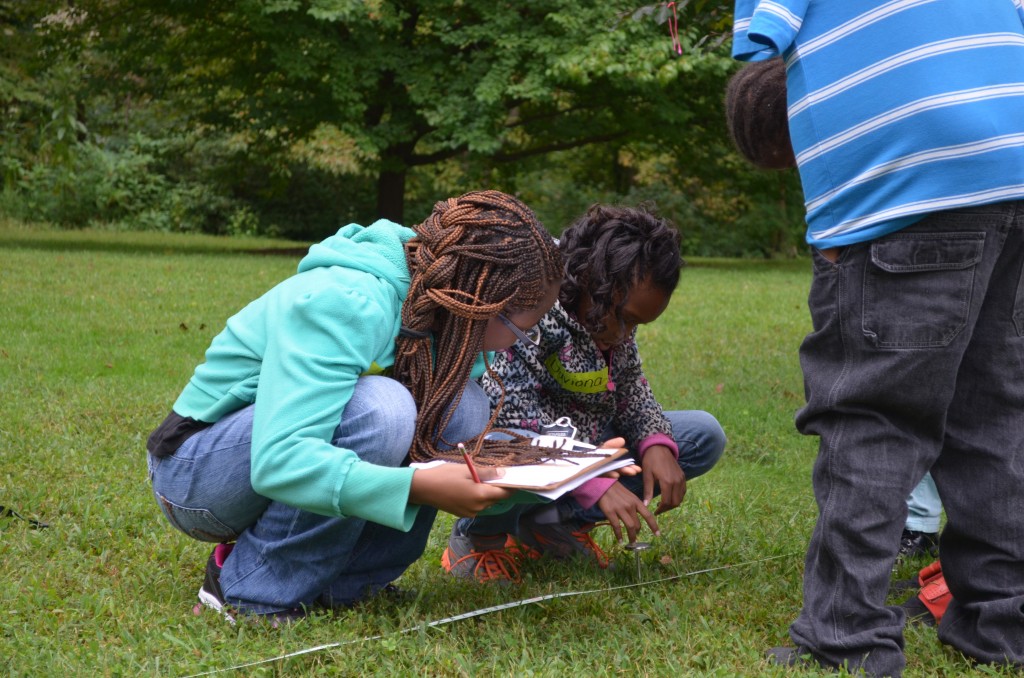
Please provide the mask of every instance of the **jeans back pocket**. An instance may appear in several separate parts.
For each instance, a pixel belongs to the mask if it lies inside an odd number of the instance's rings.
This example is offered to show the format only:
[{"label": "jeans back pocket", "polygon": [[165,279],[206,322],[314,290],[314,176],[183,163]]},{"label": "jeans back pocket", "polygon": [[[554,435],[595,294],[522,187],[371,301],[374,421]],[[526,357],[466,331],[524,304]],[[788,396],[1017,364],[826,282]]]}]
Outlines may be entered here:
[{"label": "jeans back pocket", "polygon": [[948,346],[964,327],[969,315],[976,266],[982,257],[985,240],[984,232],[915,233],[896,233],[871,244],[871,257],[864,280],[862,327],[864,333],[880,348],[927,348]]}]

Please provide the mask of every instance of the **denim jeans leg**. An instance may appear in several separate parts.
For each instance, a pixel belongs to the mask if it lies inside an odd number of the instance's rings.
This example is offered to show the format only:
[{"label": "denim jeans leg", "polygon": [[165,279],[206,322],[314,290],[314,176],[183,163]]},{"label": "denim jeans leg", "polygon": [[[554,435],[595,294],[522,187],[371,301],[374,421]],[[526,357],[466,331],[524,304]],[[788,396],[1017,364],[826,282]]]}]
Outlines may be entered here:
[{"label": "denim jeans leg", "polygon": [[270,504],[270,500],[254,492],[250,483],[250,454],[253,410],[251,406],[226,416],[214,425],[192,436],[172,456],[160,458],[149,456],[149,472],[155,498],[165,516],[173,526],[195,539],[212,542],[234,541],[245,529],[254,523]]},{"label": "denim jeans leg", "polygon": [[835,264],[815,252],[815,270],[808,301],[813,327],[800,349],[807,402],[796,417],[799,431],[820,437],[818,457],[813,468],[813,486],[819,514],[806,555],[803,610],[790,629],[793,641],[827,665],[861,668],[870,675],[900,675],[904,666],[901,608],[885,606],[890,575],[907,515],[906,498],[939,456],[944,441],[946,418],[959,378],[959,366],[971,340],[1005,233],[1005,218],[952,212],[933,214],[913,226],[878,240],[845,248]]},{"label": "denim jeans leg", "polygon": [[679,465],[688,481],[707,473],[719,461],[726,446],[726,435],[717,419],[710,413],[698,410],[685,410],[683,411],[666,411],[665,415],[671,423],[674,439],[679,451]]},{"label": "denim jeans leg", "polygon": [[[367,522],[355,545],[344,559],[339,573],[329,584],[324,597],[335,605],[348,605],[379,590],[397,578],[423,554],[436,514],[434,507],[421,506],[416,521],[408,533]],[[490,417],[489,399],[477,383],[471,381],[467,385],[462,397],[442,435],[442,439],[454,443],[470,439],[482,433]]]},{"label": "denim jeans leg", "polygon": [[1024,666],[1024,517],[1024,427],[1020,421],[1024,410],[1024,201],[1015,205],[1002,253],[996,265],[975,332],[959,370],[955,395],[949,411],[944,448],[932,471],[946,510],[947,522],[939,542],[943,573],[953,597],[938,629],[939,639],[979,662]]},{"label": "denim jeans leg", "polygon": [[906,529],[934,534],[939,531],[941,520],[942,504],[936,486],[929,472],[914,489],[907,500],[908,512],[908,517],[905,524]]},{"label": "denim jeans leg", "polygon": [[[241,534],[221,573],[221,586],[227,601],[240,609],[255,613],[270,613],[303,605],[310,606],[340,573],[366,524],[362,518],[322,516],[278,502],[271,502],[259,519]],[[381,376],[360,377],[334,434],[333,444],[353,451],[364,461],[384,466],[397,467],[403,463],[412,440],[416,410],[411,394],[397,381]],[[400,551],[403,545],[395,543],[391,549]]]}]

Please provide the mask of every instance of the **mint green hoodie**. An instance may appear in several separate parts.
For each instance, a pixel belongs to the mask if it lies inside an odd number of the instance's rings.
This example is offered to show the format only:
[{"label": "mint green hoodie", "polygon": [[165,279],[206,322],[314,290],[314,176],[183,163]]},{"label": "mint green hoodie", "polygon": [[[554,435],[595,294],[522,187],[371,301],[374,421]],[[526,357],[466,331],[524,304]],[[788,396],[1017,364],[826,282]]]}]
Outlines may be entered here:
[{"label": "mint green hoodie", "polygon": [[352,224],[312,248],[299,264],[298,271],[230,318],[225,328],[214,340],[172,409],[180,415],[211,423],[255,402],[251,479],[254,490],[263,496],[306,510],[329,516],[355,516],[401,530],[410,529],[419,507],[407,504],[413,471],[408,468],[387,468],[361,461],[353,451],[332,446],[330,440],[360,376],[392,368],[402,305],[411,281],[402,245],[415,235],[414,231],[382,219],[368,227]]}]

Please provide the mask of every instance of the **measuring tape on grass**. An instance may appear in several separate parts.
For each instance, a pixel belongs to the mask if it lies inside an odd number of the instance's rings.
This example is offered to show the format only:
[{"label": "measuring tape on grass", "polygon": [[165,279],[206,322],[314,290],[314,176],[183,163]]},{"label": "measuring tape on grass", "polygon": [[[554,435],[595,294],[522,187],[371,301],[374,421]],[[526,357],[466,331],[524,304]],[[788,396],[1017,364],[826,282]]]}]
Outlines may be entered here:
[{"label": "measuring tape on grass", "polygon": [[611,592],[668,582],[696,575],[742,567],[798,555],[794,553],[769,557],[740,563],[709,568],[649,581],[598,589],[553,593],[482,608],[392,632],[345,641],[336,642],[308,648],[270,658],[189,675],[184,678],[196,678],[229,671],[244,669],[354,644],[383,639],[387,637],[401,635],[430,628],[438,627],[460,621],[500,611],[556,599]]}]

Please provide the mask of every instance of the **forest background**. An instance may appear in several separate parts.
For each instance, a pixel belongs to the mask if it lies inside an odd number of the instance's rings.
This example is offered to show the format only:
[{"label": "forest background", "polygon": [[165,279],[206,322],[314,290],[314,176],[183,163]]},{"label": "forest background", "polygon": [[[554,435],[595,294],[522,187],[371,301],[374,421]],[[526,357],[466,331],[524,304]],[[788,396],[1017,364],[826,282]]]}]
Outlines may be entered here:
[{"label": "forest background", "polygon": [[790,258],[803,250],[802,197],[795,172],[761,172],[746,165],[731,147],[721,103],[726,82],[738,66],[729,57],[732,3],[704,0],[642,5],[632,2],[577,3],[566,0],[399,0],[0,0],[0,216],[63,226],[278,237],[306,241],[320,240],[347,222],[368,223],[381,216],[411,225],[422,219],[436,200],[473,189],[493,188],[516,194],[529,204],[556,235],[592,203],[649,204],[681,227],[685,255]]}]

